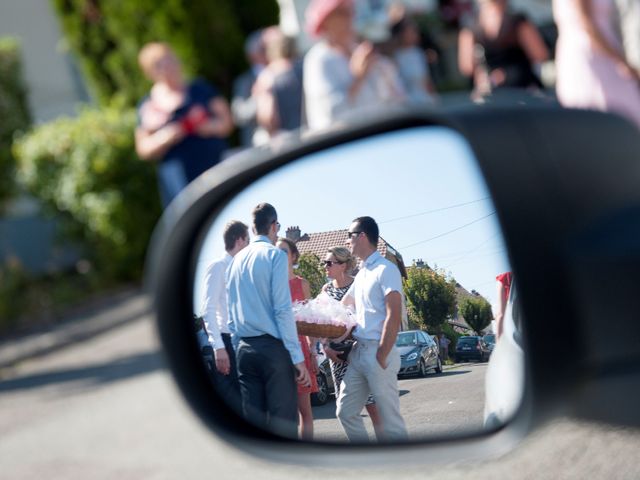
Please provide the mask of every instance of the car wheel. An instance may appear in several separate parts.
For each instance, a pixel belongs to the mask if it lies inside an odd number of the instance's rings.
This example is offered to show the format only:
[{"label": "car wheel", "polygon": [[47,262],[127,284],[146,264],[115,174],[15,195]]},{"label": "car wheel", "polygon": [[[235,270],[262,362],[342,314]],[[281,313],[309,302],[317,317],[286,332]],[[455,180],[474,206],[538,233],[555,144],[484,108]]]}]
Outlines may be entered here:
[{"label": "car wheel", "polygon": [[435,370],[436,373],[442,373],[443,369],[442,368],[442,363],[440,358],[437,359],[437,364]]},{"label": "car wheel", "polygon": [[425,365],[424,359],[421,359],[419,365],[419,376],[421,377],[425,377],[427,374],[426,363]]},{"label": "car wheel", "polygon": [[321,406],[326,404],[328,400],[330,395],[328,382],[326,377],[324,373],[318,373],[317,378],[318,388],[318,392],[310,394],[311,405],[315,406]]}]

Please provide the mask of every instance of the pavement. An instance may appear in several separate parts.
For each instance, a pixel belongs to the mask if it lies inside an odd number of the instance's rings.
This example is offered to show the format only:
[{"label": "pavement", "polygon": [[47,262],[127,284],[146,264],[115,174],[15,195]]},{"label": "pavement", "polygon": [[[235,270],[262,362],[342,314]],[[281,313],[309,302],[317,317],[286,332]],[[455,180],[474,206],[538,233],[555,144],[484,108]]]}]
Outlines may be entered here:
[{"label": "pavement", "polygon": [[26,360],[46,355],[75,343],[83,341],[143,317],[151,312],[151,303],[149,297],[142,289],[135,287],[130,287],[123,290],[108,294],[93,302],[78,309],[61,322],[47,328],[0,341],[0,369],[10,367]]}]

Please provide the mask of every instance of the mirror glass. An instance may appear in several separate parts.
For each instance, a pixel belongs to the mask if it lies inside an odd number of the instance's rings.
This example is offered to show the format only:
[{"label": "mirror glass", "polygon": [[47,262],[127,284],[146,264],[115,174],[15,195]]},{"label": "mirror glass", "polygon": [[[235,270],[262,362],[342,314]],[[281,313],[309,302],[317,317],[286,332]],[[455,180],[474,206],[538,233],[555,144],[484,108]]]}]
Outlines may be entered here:
[{"label": "mirror glass", "polygon": [[[220,375],[217,365],[226,370],[224,354],[217,363],[209,342],[222,353],[222,344],[202,329],[203,316],[208,326],[215,322],[217,305],[226,300],[230,307],[216,314],[221,328],[227,332],[227,317],[246,315],[277,288],[264,283],[264,276],[247,273],[252,267],[240,261],[243,250],[214,271],[229,247],[242,248],[240,242],[225,246],[223,236],[228,223],[234,219],[248,226],[252,243],[258,239],[252,230],[252,209],[265,201],[276,208],[278,236],[293,239],[301,258],[292,258],[292,275],[305,277],[313,300],[302,307],[295,302],[296,318],[306,320],[321,329],[328,323],[359,322],[353,333],[358,341],[331,344],[333,356],[350,344],[349,366],[328,360],[325,350],[332,338],[299,337],[311,353],[306,364],[313,370],[315,393],[297,393],[299,426],[284,424],[245,412],[251,422],[258,418],[277,433],[333,442],[364,441],[362,425],[370,440],[403,441],[466,434],[495,426],[507,420],[519,406],[523,382],[523,353],[512,339],[514,331],[508,318],[498,323],[505,326],[496,342],[499,309],[510,311],[500,303],[498,277],[505,282],[510,266],[492,199],[476,161],[464,137],[445,127],[419,127],[372,136],[305,156],[261,178],[232,199],[211,223],[197,261],[193,303],[197,333],[214,382],[232,405],[240,409],[241,396],[228,395],[230,375]],[[375,250],[381,257],[355,266],[362,276],[346,296],[355,301],[355,313],[344,314],[344,305],[333,300],[353,279],[342,250],[328,250],[332,247],[345,247],[363,255]],[[399,317],[401,330],[383,361],[387,368],[366,362],[377,359],[381,326]],[[263,353],[259,330],[251,330],[250,347],[263,354],[260,369],[271,363],[273,337],[266,340]],[[373,245],[360,222],[353,219],[370,216],[380,229],[377,248],[367,249]],[[263,385],[248,395],[257,395],[265,405],[279,403],[277,387]],[[337,401],[335,379],[339,365],[347,371],[340,385],[345,391]],[[279,372],[294,377],[293,354],[287,349],[289,365]],[[254,389],[256,379],[240,367],[240,376]],[[237,357],[243,347],[236,335],[231,343]],[[333,295],[320,292],[329,281]],[[291,250],[290,244],[279,242],[277,248]],[[353,232],[352,246],[347,245],[347,232]],[[293,294],[296,299],[307,293],[306,288]],[[246,356],[238,363],[252,365]],[[337,335],[324,329],[319,335]],[[236,282],[225,289],[221,282]],[[248,285],[250,278],[261,285]]]}]

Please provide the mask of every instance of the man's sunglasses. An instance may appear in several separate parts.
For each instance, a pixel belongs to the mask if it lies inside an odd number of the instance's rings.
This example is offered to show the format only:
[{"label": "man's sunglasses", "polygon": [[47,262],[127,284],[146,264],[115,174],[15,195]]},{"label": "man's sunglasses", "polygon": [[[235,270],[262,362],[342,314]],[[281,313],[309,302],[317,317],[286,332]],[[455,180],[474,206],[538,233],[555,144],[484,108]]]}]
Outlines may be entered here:
[{"label": "man's sunglasses", "polygon": [[347,235],[348,239],[352,239],[355,236],[359,235],[360,233],[364,233],[361,231],[356,231],[352,232],[347,232]]}]

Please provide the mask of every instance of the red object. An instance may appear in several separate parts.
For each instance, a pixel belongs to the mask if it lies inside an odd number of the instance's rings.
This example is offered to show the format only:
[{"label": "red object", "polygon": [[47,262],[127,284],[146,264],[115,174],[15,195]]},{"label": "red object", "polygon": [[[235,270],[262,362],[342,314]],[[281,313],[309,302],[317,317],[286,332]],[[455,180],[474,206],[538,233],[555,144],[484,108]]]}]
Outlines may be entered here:
[{"label": "red object", "polygon": [[181,125],[185,132],[189,135],[195,134],[198,127],[209,120],[209,116],[205,108],[199,105],[196,105],[190,109],[188,113],[183,117],[181,121]]},{"label": "red object", "polygon": [[509,296],[510,289],[512,282],[512,272],[506,272],[501,274],[496,277],[496,280],[503,284],[505,291],[505,297],[508,298]]},{"label": "red object", "polygon": [[[314,365],[315,359],[312,357],[310,348],[306,337],[298,334],[298,338],[303,352],[305,365],[309,373],[311,382],[310,386],[306,387],[298,384],[297,389],[298,393],[314,393],[319,391],[316,375],[314,373]],[[302,286],[302,278],[297,276],[289,280],[289,283],[292,301],[304,301],[305,299],[304,292]]]}]

